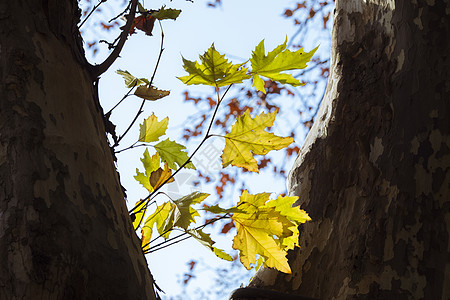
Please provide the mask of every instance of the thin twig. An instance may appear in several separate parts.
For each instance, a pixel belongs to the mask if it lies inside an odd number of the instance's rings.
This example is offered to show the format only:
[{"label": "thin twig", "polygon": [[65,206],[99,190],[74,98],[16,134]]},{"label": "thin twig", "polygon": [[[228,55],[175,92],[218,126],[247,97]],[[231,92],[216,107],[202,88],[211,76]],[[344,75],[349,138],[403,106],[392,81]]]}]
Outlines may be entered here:
[{"label": "thin twig", "polygon": [[101,0],[98,4],[94,6],[90,12],[78,27],[78,31],[80,29],[87,20],[100,5],[107,1],[108,0]]}]

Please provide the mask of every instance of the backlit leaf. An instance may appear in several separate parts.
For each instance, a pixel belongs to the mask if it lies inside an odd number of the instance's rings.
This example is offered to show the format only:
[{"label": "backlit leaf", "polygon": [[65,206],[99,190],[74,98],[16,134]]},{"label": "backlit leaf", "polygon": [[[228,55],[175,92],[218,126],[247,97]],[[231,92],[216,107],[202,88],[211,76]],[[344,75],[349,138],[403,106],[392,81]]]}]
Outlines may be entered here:
[{"label": "backlit leaf", "polygon": [[160,164],[160,155],[156,152],[150,159],[150,156],[148,150],[149,149],[145,149],[143,158],[141,158],[141,162],[143,163],[145,171],[146,172],[142,173],[137,168],[136,171],[137,175],[133,177],[140,183],[140,184],[150,192],[151,192],[155,189],[150,185],[150,178],[151,174],[159,168]]},{"label": "backlit leaf", "polygon": [[210,195],[206,193],[197,192],[193,192],[193,193],[178,199],[173,202],[176,208],[174,218],[174,226],[182,228],[187,229],[191,223],[195,223],[194,217],[200,216],[198,212],[191,206],[200,203]]},{"label": "backlit leaf", "polygon": [[190,74],[182,77],[178,77],[182,82],[189,85],[196,84],[201,84],[214,86],[218,87],[225,86],[235,83],[239,83],[246,79],[248,79],[252,76],[246,74],[248,69],[243,67],[243,64],[238,65],[234,65],[225,58],[225,56],[220,54],[215,48],[214,44],[202,55],[200,55],[201,64],[183,58],[184,70]]},{"label": "backlit leaf", "polygon": [[265,131],[266,128],[272,126],[277,112],[269,113],[262,113],[254,118],[251,118],[249,109],[242,115],[237,117],[237,121],[233,124],[231,132],[225,135],[226,144],[222,154],[223,168],[230,164],[248,169],[249,171],[258,172],[258,168],[257,163],[253,156],[255,154],[260,155],[264,155],[273,150],[279,150],[286,147],[294,141],[289,137],[280,137]]},{"label": "backlit leaf", "polygon": [[278,46],[266,55],[265,53],[264,40],[261,41],[256,47],[252,54],[252,58],[250,60],[252,66],[253,84],[257,89],[257,90],[265,93],[264,82],[259,76],[263,76],[272,80],[285,84],[289,84],[295,86],[304,85],[290,74],[282,73],[281,72],[306,68],[306,63],[309,62],[318,47],[309,52],[304,52],[302,48],[294,52],[286,49],[287,43],[287,38],[284,43]]},{"label": "backlit leaf", "polygon": [[172,228],[173,222],[173,217],[171,220],[170,216],[173,215],[173,211],[174,207],[170,201],[169,201],[162,204],[156,208],[155,212],[148,217],[145,222],[141,232],[143,237],[141,238],[142,244],[142,248],[144,251],[148,249],[148,244],[151,239],[154,225],[156,225],[159,234],[164,234],[162,235],[166,240],[170,233],[169,229]]},{"label": "backlit leaf", "polygon": [[275,268],[285,273],[291,273],[291,271],[286,256],[287,252],[280,247],[278,240],[274,240],[274,236],[279,237],[283,236],[286,227],[292,226],[292,223],[281,215],[271,207],[264,207],[265,202],[269,199],[269,193],[264,193],[255,195],[251,195],[245,190],[240,198],[240,201],[237,206],[245,212],[241,213],[235,213],[232,218],[236,225],[237,234],[233,240],[233,248],[239,250],[241,263],[248,269],[251,268],[250,264],[256,264],[258,254],[264,258],[264,265],[268,267]]},{"label": "backlit leaf", "polygon": [[140,200],[136,202],[136,208],[133,210],[136,211],[131,214],[134,216],[133,225],[134,230],[138,230],[137,229],[140,225],[141,224],[144,217],[146,210],[146,206],[145,208],[146,202],[147,201],[141,200]]},{"label": "backlit leaf", "polygon": [[147,79],[143,78],[138,78],[132,75],[127,71],[117,70],[116,73],[120,75],[124,78],[125,82],[127,88],[133,88],[131,87],[139,86],[144,84],[148,84],[149,82]]},{"label": "backlit leaf", "polygon": [[[169,168],[175,170],[179,167],[185,163],[189,159],[187,153],[183,151],[185,147],[173,141],[167,140],[162,141],[154,146],[156,150],[160,155],[162,160],[168,163]],[[188,168],[195,169],[194,165],[190,162],[184,167]]]},{"label": "backlit leaf", "polygon": [[140,125],[140,130],[139,141],[144,142],[153,142],[158,141],[159,137],[163,136],[164,135],[166,130],[167,130],[169,119],[168,117],[164,118],[162,121],[158,121],[156,116],[155,116],[153,112],[152,115],[148,117],[148,118],[144,120],[143,124]]}]

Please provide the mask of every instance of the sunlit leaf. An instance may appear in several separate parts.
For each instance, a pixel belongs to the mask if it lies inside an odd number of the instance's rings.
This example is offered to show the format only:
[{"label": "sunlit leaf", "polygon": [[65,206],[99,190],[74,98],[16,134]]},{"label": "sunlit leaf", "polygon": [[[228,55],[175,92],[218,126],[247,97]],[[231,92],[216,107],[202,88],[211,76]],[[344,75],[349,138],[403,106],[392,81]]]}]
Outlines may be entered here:
[{"label": "sunlit leaf", "polygon": [[117,70],[116,73],[120,75],[124,78],[125,82],[127,88],[133,88],[131,87],[139,86],[144,84],[148,84],[149,82],[147,79],[143,78],[138,78],[132,75],[127,71]]},{"label": "sunlit leaf", "polygon": [[242,64],[238,65],[234,65],[225,58],[225,56],[220,54],[215,48],[214,44],[202,55],[200,55],[201,64],[183,58],[184,68],[189,74],[188,76],[178,77],[182,82],[189,85],[196,84],[201,84],[215,86],[219,87],[223,86],[227,86],[234,83],[239,83],[246,79],[248,79],[252,76],[247,75],[247,68],[244,68]]},{"label": "sunlit leaf", "polygon": [[291,70],[304,69],[318,48],[318,47],[309,52],[304,52],[302,48],[294,52],[286,49],[287,43],[287,38],[284,43],[278,46],[266,55],[265,53],[264,40],[261,41],[256,47],[252,54],[252,58],[250,60],[252,66],[253,84],[257,89],[257,90],[265,93],[264,82],[259,76],[263,76],[272,80],[285,84],[289,84],[295,86],[303,85],[300,81],[293,77],[292,74],[280,73],[282,72]]},{"label": "sunlit leaf", "polygon": [[147,218],[141,231],[142,235],[141,242],[142,240],[142,248],[144,251],[148,249],[148,244],[150,241],[152,236],[153,230],[154,225],[156,225],[158,231],[166,240],[170,233],[169,229],[173,228],[173,218],[170,218],[171,214],[173,216],[174,207],[170,201],[164,203],[157,207],[154,213]]},{"label": "sunlit leaf", "polygon": [[149,85],[144,86],[142,85],[138,87],[134,93],[137,96],[146,100],[149,100],[154,101],[160,99],[169,95],[171,91],[161,90],[160,90],[152,86],[147,86]]},{"label": "sunlit leaf", "polygon": [[197,192],[193,192],[193,193],[178,199],[173,202],[176,207],[174,219],[174,226],[182,228],[187,229],[191,223],[195,223],[194,217],[200,216],[198,212],[192,206],[192,205],[200,203],[210,195],[206,193]]},{"label": "sunlit leaf", "polygon": [[[176,165],[179,167],[185,163],[189,159],[186,151],[182,151],[186,148],[185,147],[173,141],[167,140],[162,141],[154,146],[156,150],[160,155],[162,160],[167,162],[169,167],[174,170],[178,169]],[[195,169],[194,165],[190,162],[184,167],[188,168]]]},{"label": "sunlit leaf", "polygon": [[143,156],[144,157],[140,159],[144,166],[145,172],[143,173],[140,172],[139,169],[136,169],[136,173],[137,175],[133,177],[145,188],[151,193],[154,189],[150,183],[150,178],[151,174],[159,168],[160,164],[160,155],[156,152],[150,159],[150,156],[147,148],[144,152]]},{"label": "sunlit leaf", "polygon": [[206,211],[217,214],[226,213],[232,213],[241,212],[243,211],[236,207],[229,208],[227,209],[223,208],[216,204],[217,205],[203,207],[202,209],[205,211]]},{"label": "sunlit leaf", "polygon": [[140,225],[141,224],[145,214],[146,210],[145,204],[146,206],[146,201],[142,200],[140,200],[136,202],[136,203],[134,211],[132,214],[134,216],[133,225],[134,230],[138,230],[137,229]]},{"label": "sunlit leaf", "polygon": [[223,168],[230,164],[248,169],[249,171],[258,172],[258,168],[257,163],[253,156],[254,154],[261,155],[267,154],[270,150],[279,150],[286,147],[294,141],[289,137],[280,137],[265,131],[266,128],[272,126],[277,112],[267,114],[263,112],[258,116],[251,118],[249,109],[242,115],[237,117],[237,121],[233,124],[231,132],[225,135],[226,144],[222,156]]},{"label": "sunlit leaf", "polygon": [[274,236],[280,237],[284,235],[284,228],[293,225],[290,221],[282,217],[279,212],[272,208],[263,207],[265,202],[269,197],[269,193],[251,195],[245,190],[240,199],[239,206],[245,212],[241,213],[235,213],[232,218],[236,225],[237,234],[233,240],[233,248],[239,250],[241,263],[248,269],[257,261],[256,255],[264,256],[264,265],[268,267],[275,268],[285,273],[291,273],[291,271],[286,256],[287,252],[282,249]]},{"label": "sunlit leaf", "polygon": [[140,125],[140,130],[139,141],[144,142],[151,142],[158,141],[159,137],[163,136],[168,126],[169,118],[167,117],[160,121],[159,122],[153,112],[152,115],[148,117],[148,118],[144,120],[143,124]]}]

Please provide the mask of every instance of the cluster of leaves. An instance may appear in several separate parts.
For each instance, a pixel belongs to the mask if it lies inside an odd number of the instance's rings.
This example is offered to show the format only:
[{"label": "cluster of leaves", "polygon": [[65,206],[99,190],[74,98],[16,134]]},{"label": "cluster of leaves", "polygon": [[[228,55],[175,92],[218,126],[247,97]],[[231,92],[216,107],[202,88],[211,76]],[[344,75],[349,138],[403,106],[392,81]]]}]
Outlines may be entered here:
[{"label": "cluster of leaves", "polygon": [[[201,143],[190,157],[184,152],[185,147],[168,139],[158,142],[165,133],[168,125],[168,118],[159,121],[153,113],[140,126],[139,142],[156,150],[151,156],[147,148],[141,160],[144,168],[143,173],[137,169],[135,178],[149,193],[148,197],[137,202],[131,212],[135,229],[141,228],[142,247],[145,253],[150,253],[189,237],[193,237],[211,250],[219,257],[226,260],[232,260],[231,256],[215,246],[215,242],[202,229],[207,225],[221,219],[230,219],[228,227],[236,226],[236,235],[233,241],[233,248],[239,251],[241,263],[249,270],[257,261],[259,255],[258,265],[275,268],[286,273],[291,273],[286,257],[287,251],[298,245],[298,225],[311,219],[298,206],[292,207],[297,197],[279,197],[275,200],[269,200],[269,193],[251,195],[245,190],[236,206],[226,209],[222,208],[218,205],[210,206],[204,205],[200,208],[193,207],[202,203],[209,195],[201,192],[194,192],[178,199],[171,199],[155,207],[152,213],[147,213],[147,208],[155,202],[154,198],[161,186],[175,179],[174,175],[183,167],[195,169],[190,159],[207,138],[220,137],[225,138],[225,145],[221,155],[223,169],[230,165],[242,168],[251,172],[258,172],[258,165],[253,155],[264,155],[273,150],[278,150],[288,147],[294,140],[290,137],[281,137],[267,131],[273,125],[277,111],[270,113],[262,113],[252,117],[249,109],[237,117],[229,132],[223,135],[209,133],[217,111],[231,85],[252,79],[254,87],[262,93],[266,93],[263,77],[285,84],[299,86],[304,84],[285,71],[305,68],[317,48],[309,52],[304,52],[302,48],[294,52],[286,49],[287,40],[266,55],[263,41],[255,48],[249,61],[251,67],[246,67],[246,63],[234,64],[229,61],[212,46],[200,58],[200,63],[183,58],[184,68],[188,75],[178,78],[186,84],[201,84],[215,87],[218,100],[214,101],[215,109],[208,129]],[[137,87],[135,95],[148,100],[155,100],[163,97],[168,93],[154,88],[149,80],[135,77],[128,72],[119,70],[118,73],[123,76],[127,87]],[[214,218],[199,226],[194,226],[196,217],[200,216],[199,210],[215,214]],[[220,87],[228,87],[221,97]],[[155,245],[155,241],[162,237],[165,241]],[[157,237],[152,239],[155,226],[158,233]],[[176,236],[171,236],[174,231],[182,232]],[[141,87],[145,88],[145,92],[138,92]]]},{"label": "cluster of leaves", "polygon": [[[300,78],[308,85],[298,90],[294,87],[286,86],[268,78],[263,82],[266,93],[255,91],[253,86],[249,84],[244,84],[231,90],[229,94],[234,92],[234,96],[217,116],[213,126],[216,131],[224,130],[229,127],[237,116],[254,107],[267,112],[279,111],[279,122],[285,134],[293,138],[300,143],[313,124],[320,102],[324,93],[329,70],[329,54],[327,50],[329,46],[330,26],[332,11],[334,7],[334,1],[310,0],[312,1],[299,1],[283,11],[283,16],[292,20],[296,31],[289,39],[286,47],[297,49],[302,47],[299,43],[321,44],[321,49],[310,62],[309,67],[293,74],[294,78]],[[204,119],[214,108],[212,101],[213,97],[209,93],[193,95],[191,92],[185,91],[185,101],[195,105],[198,113],[189,117],[183,136],[189,145],[206,127]],[[284,178],[287,174],[287,169],[300,150],[299,144],[292,144],[285,148],[275,157],[262,156],[256,159],[259,170],[264,169],[264,173],[275,178]],[[215,184],[218,198],[227,198],[232,189],[226,186],[232,181],[234,185],[240,186],[242,190],[252,188],[248,184],[250,177],[247,173],[243,176],[233,169],[225,169],[216,181],[210,179],[209,174],[200,174],[198,184]],[[287,106],[289,110],[281,109]]]}]

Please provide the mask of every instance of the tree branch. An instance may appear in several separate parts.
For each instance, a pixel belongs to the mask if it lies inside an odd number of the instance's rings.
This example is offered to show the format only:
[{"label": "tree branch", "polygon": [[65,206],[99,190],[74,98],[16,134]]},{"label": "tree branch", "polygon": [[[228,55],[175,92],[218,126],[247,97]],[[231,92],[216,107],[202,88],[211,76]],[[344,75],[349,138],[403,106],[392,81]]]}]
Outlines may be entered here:
[{"label": "tree branch", "polygon": [[91,72],[91,73],[95,79],[102,74],[109,69],[109,68],[119,56],[122,49],[126,41],[134,19],[135,17],[136,9],[138,0],[131,0],[131,4],[130,13],[126,17],[127,21],[122,32],[118,43],[110,54],[101,64],[93,66]]}]

